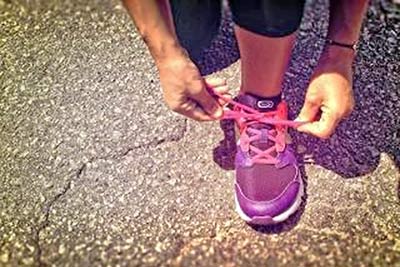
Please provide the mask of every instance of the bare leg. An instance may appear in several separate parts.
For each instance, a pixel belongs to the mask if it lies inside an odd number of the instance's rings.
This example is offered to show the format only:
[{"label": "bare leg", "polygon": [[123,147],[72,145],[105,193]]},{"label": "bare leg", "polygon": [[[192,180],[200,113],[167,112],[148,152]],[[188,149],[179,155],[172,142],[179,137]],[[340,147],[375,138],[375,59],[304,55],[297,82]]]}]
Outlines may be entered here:
[{"label": "bare leg", "polygon": [[268,37],[253,33],[238,26],[235,26],[235,33],[238,41],[241,58],[241,93],[249,93],[263,97],[270,97],[279,95],[282,89],[282,84],[285,71],[289,61],[291,52],[295,38],[295,33],[289,35],[284,37],[274,38]]}]

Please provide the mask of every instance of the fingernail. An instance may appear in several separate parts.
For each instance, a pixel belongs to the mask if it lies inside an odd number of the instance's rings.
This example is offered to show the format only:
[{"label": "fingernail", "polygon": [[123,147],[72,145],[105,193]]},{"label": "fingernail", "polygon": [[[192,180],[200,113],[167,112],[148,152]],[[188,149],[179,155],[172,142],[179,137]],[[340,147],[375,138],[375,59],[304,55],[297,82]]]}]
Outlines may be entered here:
[{"label": "fingernail", "polygon": [[298,117],[294,119],[294,121],[299,122],[304,122],[308,121],[300,117]]},{"label": "fingernail", "polygon": [[214,112],[214,116],[217,118],[218,118],[222,117],[223,113],[223,110],[220,108],[219,108]]},{"label": "fingernail", "polygon": [[299,125],[301,126],[296,127],[296,130],[300,132],[306,132],[306,127],[303,126],[303,125]]}]

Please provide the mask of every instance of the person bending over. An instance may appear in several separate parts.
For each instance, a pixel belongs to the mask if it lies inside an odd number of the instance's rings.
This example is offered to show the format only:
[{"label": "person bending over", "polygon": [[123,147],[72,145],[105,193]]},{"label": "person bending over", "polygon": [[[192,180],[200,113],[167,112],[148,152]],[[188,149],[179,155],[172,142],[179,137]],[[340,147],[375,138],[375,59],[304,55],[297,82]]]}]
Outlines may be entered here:
[{"label": "person bending over", "polygon": [[[296,120],[301,123],[294,124],[287,121],[287,108],[281,93],[284,74],[289,61],[297,30],[303,16],[304,0],[228,0],[233,17],[235,34],[238,43],[241,60],[241,84],[237,102],[230,100],[226,82],[222,79],[202,77],[194,61],[217,33],[221,17],[221,0],[124,0],[125,5],[150,52],[158,69],[165,102],[170,109],[190,118],[200,121],[209,121],[228,117],[236,119],[240,134],[235,163],[236,174],[235,189],[236,208],[241,218],[252,224],[272,224],[282,222],[295,212],[300,205],[304,189],[295,157],[285,140],[286,126],[295,126],[297,130],[322,138],[328,138],[334,131],[339,122],[352,111],[354,104],[352,89],[352,64],[355,54],[354,46],[359,37],[362,22],[367,6],[367,0],[331,0],[328,32],[323,52],[315,69],[308,87],[303,106]],[[236,108],[224,114],[223,105],[230,101]]]}]

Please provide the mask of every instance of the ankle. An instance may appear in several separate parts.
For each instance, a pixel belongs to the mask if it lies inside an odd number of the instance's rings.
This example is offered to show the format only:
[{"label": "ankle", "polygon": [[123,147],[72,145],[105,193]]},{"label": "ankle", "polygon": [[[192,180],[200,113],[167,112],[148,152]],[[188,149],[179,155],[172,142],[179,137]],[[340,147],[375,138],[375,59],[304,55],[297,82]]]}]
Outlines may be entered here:
[{"label": "ankle", "polygon": [[258,90],[251,87],[247,87],[241,86],[240,90],[240,94],[248,94],[254,96],[258,98],[271,98],[275,97],[280,96],[282,95],[282,91],[280,89],[278,90],[274,88],[272,89],[268,88],[260,90],[258,88]]}]

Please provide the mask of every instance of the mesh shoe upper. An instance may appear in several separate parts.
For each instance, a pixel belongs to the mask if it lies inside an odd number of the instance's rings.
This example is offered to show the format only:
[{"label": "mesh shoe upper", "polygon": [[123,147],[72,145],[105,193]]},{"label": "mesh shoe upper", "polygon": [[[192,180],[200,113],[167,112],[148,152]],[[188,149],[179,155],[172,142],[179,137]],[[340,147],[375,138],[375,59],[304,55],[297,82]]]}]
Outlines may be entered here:
[{"label": "mesh shoe upper", "polygon": [[[251,95],[244,94],[238,97],[238,102],[246,106],[258,111],[266,117],[266,119],[255,116],[253,117],[246,114],[240,119],[240,115],[236,120],[240,133],[240,138],[235,162],[236,170],[236,190],[237,198],[242,209],[248,216],[275,216],[286,210],[294,202],[298,192],[300,183],[296,160],[292,152],[286,143],[285,137],[287,128],[281,125],[275,125],[267,122],[270,120],[286,120],[287,116],[287,109],[286,104],[282,102],[276,106],[271,106],[267,112],[259,107],[257,98]],[[235,112],[247,112],[239,108]]]}]

